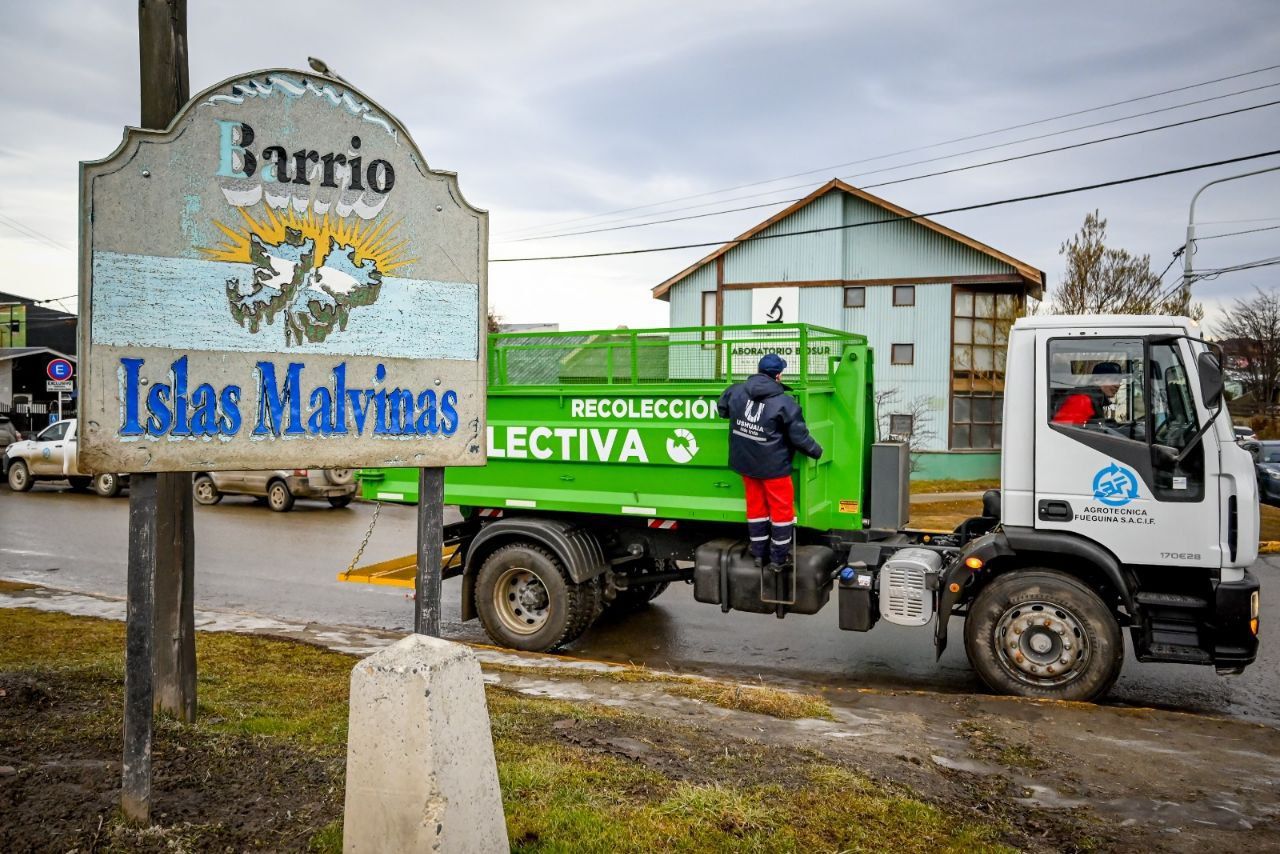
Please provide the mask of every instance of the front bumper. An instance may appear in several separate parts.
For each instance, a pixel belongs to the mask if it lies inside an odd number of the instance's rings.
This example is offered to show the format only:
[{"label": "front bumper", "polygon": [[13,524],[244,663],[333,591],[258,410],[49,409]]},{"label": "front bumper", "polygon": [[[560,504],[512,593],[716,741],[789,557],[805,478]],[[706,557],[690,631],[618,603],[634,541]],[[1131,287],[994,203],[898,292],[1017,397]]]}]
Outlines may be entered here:
[{"label": "front bumper", "polygon": [[1259,613],[1260,584],[1256,576],[1246,570],[1244,577],[1240,582],[1221,582],[1216,585],[1214,611],[1207,623],[1208,632],[1214,665],[1221,670],[1239,671],[1256,660],[1259,644],[1257,633]]}]

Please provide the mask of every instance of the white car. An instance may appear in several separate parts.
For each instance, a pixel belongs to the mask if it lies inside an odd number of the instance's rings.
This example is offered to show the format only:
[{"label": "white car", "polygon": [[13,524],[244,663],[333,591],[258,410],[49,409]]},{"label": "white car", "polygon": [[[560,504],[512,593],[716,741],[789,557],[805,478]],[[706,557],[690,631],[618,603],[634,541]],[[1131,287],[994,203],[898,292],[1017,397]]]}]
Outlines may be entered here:
[{"label": "white car", "polygon": [[119,474],[82,475],[77,466],[77,419],[66,419],[50,425],[31,439],[11,443],[5,453],[8,484],[14,492],[27,492],[38,480],[66,480],[73,490],[84,490],[92,487],[97,494],[108,498],[118,495],[127,482],[127,476]]}]

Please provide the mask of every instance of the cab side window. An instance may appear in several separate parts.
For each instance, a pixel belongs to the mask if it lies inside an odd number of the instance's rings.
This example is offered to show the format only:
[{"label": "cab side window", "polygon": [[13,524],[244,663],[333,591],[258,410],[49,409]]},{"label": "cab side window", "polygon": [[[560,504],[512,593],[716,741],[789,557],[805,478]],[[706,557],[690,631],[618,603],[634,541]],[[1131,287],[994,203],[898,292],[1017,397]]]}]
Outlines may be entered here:
[{"label": "cab side window", "polygon": [[[1154,491],[1158,498],[1188,498],[1201,492],[1204,476],[1204,459],[1203,442],[1197,441],[1194,447],[1188,448],[1199,428],[1200,424],[1182,356],[1176,343],[1154,344],[1150,349],[1149,377],[1151,406],[1152,456],[1155,481]],[[1175,458],[1185,452],[1185,456],[1180,462]]]},{"label": "cab side window", "polygon": [[1057,339],[1050,341],[1048,353],[1049,420],[1056,427],[1082,430],[1145,443],[1145,422],[1146,404],[1143,377],[1143,342],[1137,339],[1089,338],[1085,339]]},{"label": "cab side window", "polygon": [[37,441],[56,441],[64,438],[69,424],[69,421],[63,421],[53,424],[37,436]]},{"label": "cab side window", "polygon": [[1075,337],[1048,341],[1048,421],[1054,430],[1130,466],[1142,479],[1158,501],[1200,501],[1204,494],[1204,443],[1195,439],[1200,425],[1179,341],[1149,344],[1138,338]]}]

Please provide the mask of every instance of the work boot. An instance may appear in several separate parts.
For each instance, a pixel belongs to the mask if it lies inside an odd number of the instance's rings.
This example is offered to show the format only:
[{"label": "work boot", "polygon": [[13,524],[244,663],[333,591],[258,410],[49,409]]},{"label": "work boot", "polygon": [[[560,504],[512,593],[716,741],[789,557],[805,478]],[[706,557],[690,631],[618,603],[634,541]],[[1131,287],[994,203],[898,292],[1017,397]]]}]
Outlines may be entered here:
[{"label": "work boot", "polygon": [[752,555],[752,560],[754,565],[756,569],[761,570],[765,565],[765,558],[761,555]]}]

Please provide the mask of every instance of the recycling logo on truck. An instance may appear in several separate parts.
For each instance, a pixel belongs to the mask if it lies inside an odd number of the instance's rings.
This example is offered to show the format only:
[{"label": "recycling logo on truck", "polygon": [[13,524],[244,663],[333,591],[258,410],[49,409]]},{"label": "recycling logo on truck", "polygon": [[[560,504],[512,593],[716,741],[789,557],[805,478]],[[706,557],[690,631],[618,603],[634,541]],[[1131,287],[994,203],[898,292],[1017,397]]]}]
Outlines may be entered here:
[{"label": "recycling logo on truck", "polygon": [[692,432],[681,427],[673,431],[673,435],[666,440],[666,451],[672,461],[681,464],[689,463],[698,452],[698,445]]}]

